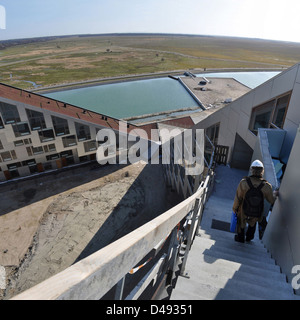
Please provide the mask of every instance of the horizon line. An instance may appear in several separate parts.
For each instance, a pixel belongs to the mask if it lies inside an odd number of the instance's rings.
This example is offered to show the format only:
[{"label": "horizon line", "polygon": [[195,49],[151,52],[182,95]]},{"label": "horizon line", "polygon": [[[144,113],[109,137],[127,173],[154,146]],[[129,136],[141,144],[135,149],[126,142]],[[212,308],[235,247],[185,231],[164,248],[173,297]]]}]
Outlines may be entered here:
[{"label": "horizon line", "polygon": [[77,37],[85,37],[108,36],[138,36],[142,35],[155,36],[176,36],[197,37],[203,37],[228,38],[243,39],[257,41],[265,41],[276,42],[293,43],[300,44],[300,42],[287,40],[279,40],[260,38],[255,38],[238,36],[224,35],[220,35],[198,34],[176,33],[154,32],[113,32],[111,33],[94,33],[72,34],[66,34],[46,36],[39,36],[20,38],[13,38],[4,40],[0,40],[2,42],[18,41],[31,40],[58,38]]}]

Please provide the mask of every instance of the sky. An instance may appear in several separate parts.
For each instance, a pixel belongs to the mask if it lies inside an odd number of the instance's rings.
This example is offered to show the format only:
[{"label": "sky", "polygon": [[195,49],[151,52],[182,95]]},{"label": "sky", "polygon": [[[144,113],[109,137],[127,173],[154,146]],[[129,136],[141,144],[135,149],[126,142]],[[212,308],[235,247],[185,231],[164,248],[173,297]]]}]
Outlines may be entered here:
[{"label": "sky", "polygon": [[0,0],[0,40],[61,35],[85,34],[126,33],[157,33],[213,35],[255,38],[300,42],[299,22],[300,0],[166,0]]}]

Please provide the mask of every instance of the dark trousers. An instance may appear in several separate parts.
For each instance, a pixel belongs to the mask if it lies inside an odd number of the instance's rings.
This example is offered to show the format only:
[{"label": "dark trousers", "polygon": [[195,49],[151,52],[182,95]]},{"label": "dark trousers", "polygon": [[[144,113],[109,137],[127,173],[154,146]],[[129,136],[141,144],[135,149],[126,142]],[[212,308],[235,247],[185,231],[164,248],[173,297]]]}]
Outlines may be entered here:
[{"label": "dark trousers", "polygon": [[[251,241],[254,237],[255,232],[256,228],[256,222],[255,224],[252,228],[249,224],[246,233],[246,241]],[[241,232],[237,234],[236,240],[240,242],[244,242],[245,240],[245,229],[241,229]]]}]

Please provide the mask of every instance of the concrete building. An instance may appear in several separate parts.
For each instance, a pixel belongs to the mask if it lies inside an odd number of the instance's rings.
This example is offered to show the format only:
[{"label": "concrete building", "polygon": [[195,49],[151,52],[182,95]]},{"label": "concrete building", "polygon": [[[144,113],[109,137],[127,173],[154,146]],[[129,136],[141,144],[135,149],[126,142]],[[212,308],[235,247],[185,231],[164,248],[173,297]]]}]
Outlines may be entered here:
[{"label": "concrete building", "polygon": [[[283,271],[290,283],[294,280],[295,272],[299,274],[300,256],[300,217],[299,213],[300,203],[299,183],[300,179],[299,161],[300,151],[300,63],[283,72],[198,122],[192,129],[203,129],[211,142],[227,152],[222,162],[245,173],[254,159],[262,160],[265,167],[265,177],[275,188],[279,187],[279,198],[275,203],[269,218],[263,242],[278,265],[272,265],[265,249],[259,240],[252,245],[234,243],[231,233],[211,233],[211,237],[216,236],[215,240],[205,233],[205,228],[212,229],[210,220],[202,220],[203,208],[206,212],[206,218],[218,214],[223,218],[225,211],[230,214],[233,198],[221,203],[222,197],[212,196],[209,205],[205,208],[206,201],[212,189],[214,171],[210,172],[195,193],[160,216],[124,237],[33,288],[15,299],[92,299],[98,299],[117,284],[118,300],[122,299],[123,293],[119,288],[123,288],[128,271],[134,266],[139,266],[143,258],[154,249],[156,255],[167,237],[171,238],[168,252],[163,254],[159,260],[142,280],[138,290],[142,290],[155,278],[164,277],[161,266],[171,263],[165,268],[174,272],[179,250],[180,222],[185,221],[187,233],[187,249],[182,264],[185,265],[196,232],[200,237],[195,240],[196,258],[192,262],[195,272],[195,277],[188,280],[188,288],[179,293],[174,299],[188,299],[193,292],[194,299],[199,291],[199,281],[214,280],[213,284],[201,281],[204,299],[241,299],[245,298],[294,299],[294,293],[300,294],[298,286],[288,286],[290,294],[284,294],[281,284],[276,284],[275,273]],[[12,112],[8,115],[0,108],[4,130],[0,135],[3,148],[11,148],[10,154],[1,155],[3,163],[9,165],[14,161],[20,161],[18,152],[13,153],[16,140],[23,138],[22,134],[29,137],[36,148],[40,143],[44,152],[44,146],[54,142],[46,140],[50,137],[57,140],[57,153],[72,150],[75,135],[77,152],[74,158],[87,155],[79,150],[78,144],[82,144],[80,132],[76,130],[76,122],[87,124],[81,116],[90,117],[89,112],[71,107],[74,112],[71,119],[65,109],[63,114],[59,110],[65,107],[58,102],[39,97],[35,105],[30,102],[29,94],[6,86],[4,91],[0,91],[2,102],[11,105],[13,101],[17,101],[17,108],[9,108]],[[46,127],[29,132],[32,118],[38,118],[42,125],[41,117],[36,114],[28,114],[29,104],[34,112],[48,106],[44,111]],[[70,123],[68,134],[62,121],[56,121],[57,112]],[[241,291],[254,285],[256,290],[249,295]],[[267,288],[262,288],[261,283],[262,271],[264,277],[268,277],[266,284]],[[20,147],[27,149],[30,141],[24,141]],[[234,191],[233,186],[223,182],[226,188]],[[207,154],[213,154],[210,146],[205,149]],[[42,130],[52,129],[49,135]],[[242,275],[244,279],[240,282],[237,278]],[[134,299],[137,295],[134,288],[135,295],[127,299]],[[216,290],[209,297],[210,289]],[[83,138],[87,136],[87,130],[84,130]],[[94,129],[101,124],[95,122]],[[213,256],[214,247],[218,254]],[[61,132],[62,138],[56,135]]]},{"label": "concrete building", "polygon": [[274,77],[198,123],[194,127],[204,129],[207,135],[215,144],[228,147],[227,161],[232,168],[248,170],[251,162],[255,159],[263,160],[265,167],[265,177],[275,188],[280,187],[280,194],[279,199],[275,204],[269,219],[269,225],[264,237],[264,242],[287,276],[291,280],[293,276],[292,271],[293,266],[300,264],[300,251],[299,247],[300,239],[299,231],[300,221],[300,195],[299,190],[300,172],[299,167],[300,145],[300,134],[299,130],[300,120],[300,64],[297,64]]}]

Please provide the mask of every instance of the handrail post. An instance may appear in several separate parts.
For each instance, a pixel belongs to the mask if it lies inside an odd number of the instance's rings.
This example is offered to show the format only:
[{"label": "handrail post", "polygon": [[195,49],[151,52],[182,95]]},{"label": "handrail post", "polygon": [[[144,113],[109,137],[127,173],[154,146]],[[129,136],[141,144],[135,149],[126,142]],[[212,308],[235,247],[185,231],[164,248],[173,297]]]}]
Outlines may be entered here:
[{"label": "handrail post", "polygon": [[188,256],[189,251],[191,246],[192,240],[193,232],[197,217],[199,209],[199,206],[200,200],[198,197],[195,201],[195,205],[194,205],[192,221],[188,235],[187,243],[181,269],[180,274],[181,276],[188,277],[187,274],[184,274],[186,264]]},{"label": "handrail post", "polygon": [[199,235],[199,231],[202,219],[204,208],[204,204],[205,206],[204,200],[205,196],[203,192],[200,198],[201,202],[200,200],[199,211],[198,220],[196,229],[195,234],[197,236]]},{"label": "handrail post", "polygon": [[175,267],[177,262],[177,258],[179,246],[178,235],[178,231],[177,226],[173,231],[171,237],[170,243],[168,251],[169,267],[167,281],[165,281],[169,284],[171,283],[173,276],[173,275],[175,271]]},{"label": "handrail post", "polygon": [[115,300],[122,300],[123,296],[124,287],[126,275],[117,283],[115,294]]}]

